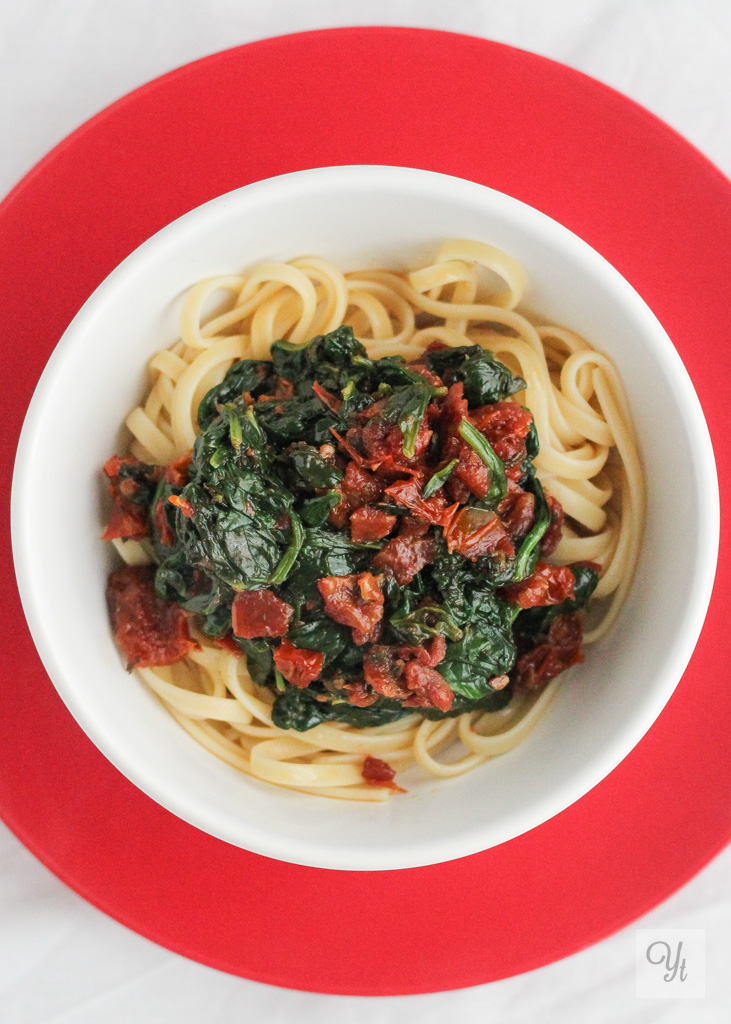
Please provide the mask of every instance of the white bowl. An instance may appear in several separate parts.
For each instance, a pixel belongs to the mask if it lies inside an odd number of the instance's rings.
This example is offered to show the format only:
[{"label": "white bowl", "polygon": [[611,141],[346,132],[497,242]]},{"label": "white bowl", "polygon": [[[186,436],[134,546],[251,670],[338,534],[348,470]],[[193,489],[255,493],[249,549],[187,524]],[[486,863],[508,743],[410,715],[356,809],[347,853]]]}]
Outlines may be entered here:
[{"label": "white bowl", "polygon": [[[63,701],[93,742],[129,779],[159,803],[195,826],[234,845],[282,860],[328,868],[365,870],[403,868],[449,860],[489,848],[535,827],[581,797],[611,771],[643,737],[669,698],[694,650],[710,597],[718,545],[719,515],[717,484],[711,444],[700,406],[680,358],[657,320],[630,285],[599,254],[561,225],[513,198],[470,182],[429,172],[394,167],[354,166],[308,170],[255,183],[211,201],[169,225],[136,250],[103,282],[74,319],[48,362],[27,414],[16,461],[12,503],[13,553],[23,606],[39,653]],[[181,729],[136,677],[125,672],[110,634],[104,592],[113,553],[100,540],[100,466],[118,448],[122,419],[142,395],[147,358],[176,339],[181,296],[190,285],[207,276],[239,270],[256,261],[314,254],[327,256],[346,269],[382,265],[406,269],[426,263],[442,239],[466,236],[494,243],[520,261],[530,278],[526,304],[584,335],[615,360],[628,391],[647,474],[648,520],[638,570],[623,611],[609,636],[588,651],[585,664],[571,671],[548,714],[520,747],[457,779],[408,782],[409,794],[382,805],[351,804],[285,790],[246,777],[202,748]]]}]

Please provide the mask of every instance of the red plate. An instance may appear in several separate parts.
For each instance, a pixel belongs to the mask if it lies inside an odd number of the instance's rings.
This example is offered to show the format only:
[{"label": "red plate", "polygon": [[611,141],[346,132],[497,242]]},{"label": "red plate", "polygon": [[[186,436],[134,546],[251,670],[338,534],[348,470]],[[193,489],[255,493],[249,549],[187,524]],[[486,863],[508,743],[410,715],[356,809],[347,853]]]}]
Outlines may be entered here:
[{"label": "red plate", "polygon": [[[156,80],[98,114],[46,157],[0,206],[4,350],[2,464],[7,482],[25,407],[54,344],[83,301],[122,258],[169,221],[222,192],[268,176],[314,166],[351,163],[402,164],[464,176],[511,194],[559,220],[594,246],[629,279],[663,322],[693,378],[717,444],[722,490],[729,489],[728,407],[719,381],[731,379],[727,274],[731,263],[731,187],[718,171],[672,130],[626,98],[566,67],[502,45],[454,34],[410,29],[356,28],[302,34],[255,43],[205,59]],[[652,730],[620,767],[583,799],[546,824],[498,848],[452,863],[406,871],[367,873],[330,872],[278,863],[231,847],[178,820],[129,784],[87,740],[59,700],[34,650],[13,585],[6,515],[0,601],[6,659],[0,733],[0,813],[38,858],[90,902],[144,936],[198,961],[259,981],[308,990],[352,994],[416,993],[473,985],[536,968],[592,944],[639,916],[692,877],[728,840],[731,749],[728,740],[727,620],[731,605],[728,538],[723,532],[719,576],[705,629],[685,678]]]}]

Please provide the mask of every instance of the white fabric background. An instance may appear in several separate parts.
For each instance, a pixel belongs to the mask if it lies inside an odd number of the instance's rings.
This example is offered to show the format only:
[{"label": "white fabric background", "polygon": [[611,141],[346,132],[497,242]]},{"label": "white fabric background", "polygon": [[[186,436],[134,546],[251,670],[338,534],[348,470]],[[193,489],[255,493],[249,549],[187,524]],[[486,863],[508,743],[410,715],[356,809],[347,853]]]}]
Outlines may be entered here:
[{"label": "white fabric background", "polygon": [[[450,29],[510,43],[565,62],[625,92],[674,126],[731,175],[731,3],[727,0],[361,0],[26,0],[0,0],[0,194],[4,194],[51,146],[96,111],[144,81],[200,56],[259,38],[306,29],[349,24],[398,24]],[[115,923],[77,897],[45,869],[0,824],[0,1024],[93,1024],[234,1022],[245,1021],[357,1024],[436,1024],[441,1021],[624,1024],[706,1024],[731,1020],[731,986],[728,966],[731,943],[731,848],[674,896],[636,924],[641,927],[703,927],[707,933],[707,996],[705,1000],[640,1000],[634,996],[634,925],[584,952],[524,976],[454,993],[382,999],[319,996],[277,989],[221,974],[165,951]]]}]

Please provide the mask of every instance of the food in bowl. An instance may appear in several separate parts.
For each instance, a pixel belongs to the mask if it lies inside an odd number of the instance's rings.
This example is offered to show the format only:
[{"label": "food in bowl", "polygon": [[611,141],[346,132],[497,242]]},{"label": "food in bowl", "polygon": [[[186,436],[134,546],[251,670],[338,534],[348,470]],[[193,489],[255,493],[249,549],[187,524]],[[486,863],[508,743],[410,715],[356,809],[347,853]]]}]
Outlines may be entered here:
[{"label": "food in bowl", "polygon": [[[644,510],[643,476],[626,397],[613,363],[573,332],[517,311],[526,281],[522,268],[505,253],[481,242],[457,240],[443,244],[432,264],[405,274],[371,270],[345,274],[321,257],[262,263],[246,273],[204,280],[190,291],[183,308],[180,341],[151,358],[152,385],[146,400],[125,420],[133,438],[129,454],[113,456],[104,467],[114,501],[106,532],[127,565],[112,572],[107,592],[114,631],[126,659],[185,729],[217,756],[260,779],[298,790],[346,799],[385,800],[399,790],[393,774],[415,762],[435,776],[459,775],[520,743],[547,708],[562,672],[583,659],[583,645],[607,633],[621,606],[638,558]],[[226,309],[204,316],[210,297],[223,290],[233,296]],[[594,622],[585,634],[580,610],[592,600]]]}]

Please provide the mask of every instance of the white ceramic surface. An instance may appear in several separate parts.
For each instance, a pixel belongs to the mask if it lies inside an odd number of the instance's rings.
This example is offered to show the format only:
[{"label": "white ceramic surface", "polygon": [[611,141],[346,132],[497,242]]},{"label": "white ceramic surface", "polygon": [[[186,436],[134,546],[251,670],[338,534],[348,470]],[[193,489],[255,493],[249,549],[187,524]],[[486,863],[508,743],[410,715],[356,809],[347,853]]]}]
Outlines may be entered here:
[{"label": "white ceramic surface", "polygon": [[[718,493],[712,450],[701,409],[681,361],[657,320],[627,282],[597,253],[561,225],[508,196],[460,179],[412,169],[367,166],[317,169],[269,179],[218,198],[177,220],[140,247],[105,280],[75,318],[51,357],[31,403],[18,450],[12,496],[14,558],[23,605],[40,655],[62,698],[91,739],[128,778],[164,806],[201,829],[246,849],[297,863],[344,869],[402,868],[452,859],[497,845],[543,822],[583,795],[615,767],[646,732],[670,696],[692,654],[710,598],[718,543]],[[118,425],[143,392],[145,363],[154,350],[174,342],[181,295],[196,280],[266,259],[287,259],[307,253],[329,256],[345,269],[381,265],[406,269],[429,259],[439,242],[450,237],[474,237],[502,247],[525,266],[530,282],[525,304],[578,331],[615,360],[626,385],[646,466],[649,524],[634,584],[616,627],[566,679],[549,713],[520,747],[460,778],[445,781],[404,777],[410,793],[381,806],[343,803],[283,790],[245,777],[196,745],[133,675],[125,673],[109,632],[103,591],[113,554],[98,539],[101,526],[99,468],[122,440]],[[39,496],[52,492],[59,515],[49,519]]]}]

